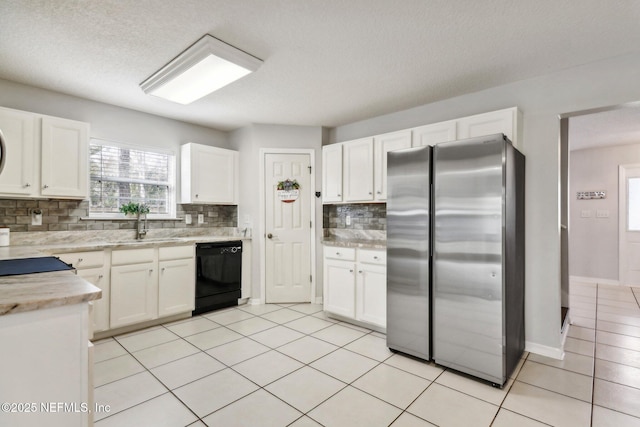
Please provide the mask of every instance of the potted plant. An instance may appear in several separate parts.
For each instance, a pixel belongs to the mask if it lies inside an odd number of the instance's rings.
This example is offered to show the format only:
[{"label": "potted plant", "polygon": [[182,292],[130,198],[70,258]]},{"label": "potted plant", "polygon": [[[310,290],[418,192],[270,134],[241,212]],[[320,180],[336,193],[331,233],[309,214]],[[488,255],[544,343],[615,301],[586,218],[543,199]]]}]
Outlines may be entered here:
[{"label": "potted plant", "polygon": [[135,215],[139,216],[141,214],[146,214],[150,212],[150,208],[146,205],[142,203],[130,202],[120,206],[119,210],[126,215]]}]

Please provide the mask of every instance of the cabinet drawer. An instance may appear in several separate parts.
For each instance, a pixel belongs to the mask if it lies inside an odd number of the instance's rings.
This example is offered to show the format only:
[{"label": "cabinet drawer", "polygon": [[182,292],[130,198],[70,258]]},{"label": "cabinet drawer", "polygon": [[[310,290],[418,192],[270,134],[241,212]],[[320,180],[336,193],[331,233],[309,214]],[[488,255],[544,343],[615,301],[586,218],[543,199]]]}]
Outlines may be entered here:
[{"label": "cabinet drawer", "polygon": [[325,258],[338,259],[342,260],[355,261],[355,248],[349,248],[330,246],[324,246],[324,254]]},{"label": "cabinet drawer", "polygon": [[142,249],[118,250],[114,250],[112,253],[112,265],[121,265],[151,262],[154,260],[154,248],[144,248]]},{"label": "cabinet drawer", "polygon": [[102,267],[104,264],[104,251],[93,251],[91,252],[79,252],[59,254],[56,256],[66,263],[71,264],[74,268],[79,269]]},{"label": "cabinet drawer", "polygon": [[359,261],[365,263],[382,265],[386,265],[386,251],[379,250],[363,249],[359,249]]},{"label": "cabinet drawer", "polygon": [[167,260],[178,259],[190,258],[194,257],[194,245],[178,246],[159,247],[159,261]]}]

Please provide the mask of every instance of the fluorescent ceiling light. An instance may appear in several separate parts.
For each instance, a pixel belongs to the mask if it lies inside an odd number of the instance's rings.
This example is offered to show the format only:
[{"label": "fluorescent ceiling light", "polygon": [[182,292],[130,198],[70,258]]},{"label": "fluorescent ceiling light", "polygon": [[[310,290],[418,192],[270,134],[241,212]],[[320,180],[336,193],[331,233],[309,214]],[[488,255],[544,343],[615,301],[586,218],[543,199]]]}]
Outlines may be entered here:
[{"label": "fluorescent ceiling light", "polygon": [[188,104],[217,90],[233,82],[258,69],[262,61],[224,42],[209,35],[206,35],[165,66],[139,85],[145,93],[164,98],[168,100],[182,104]]}]

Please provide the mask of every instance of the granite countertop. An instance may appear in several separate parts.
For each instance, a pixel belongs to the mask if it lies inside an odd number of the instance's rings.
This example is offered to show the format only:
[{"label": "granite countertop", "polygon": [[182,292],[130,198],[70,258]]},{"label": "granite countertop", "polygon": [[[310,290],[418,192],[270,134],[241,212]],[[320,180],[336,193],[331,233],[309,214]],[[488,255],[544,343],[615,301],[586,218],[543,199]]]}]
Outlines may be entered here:
[{"label": "granite countertop", "polygon": [[[63,243],[51,244],[39,246],[39,251],[49,254],[57,254],[70,252],[99,250],[110,249],[126,249],[156,247],[166,247],[171,246],[210,242],[240,241],[250,241],[251,237],[233,236],[191,236],[187,237],[154,238],[137,240],[105,241]],[[2,259],[2,252],[0,249],[0,259]],[[20,246],[14,247],[19,248]]]},{"label": "granite countertop", "polygon": [[101,298],[102,291],[82,278],[69,271],[64,272],[42,273],[0,277],[0,316],[10,314],[56,307],[87,302]]},{"label": "granite countertop", "polygon": [[326,246],[346,247],[353,248],[380,249],[386,249],[386,240],[372,239],[349,239],[341,238],[329,237],[322,240],[322,244]]}]

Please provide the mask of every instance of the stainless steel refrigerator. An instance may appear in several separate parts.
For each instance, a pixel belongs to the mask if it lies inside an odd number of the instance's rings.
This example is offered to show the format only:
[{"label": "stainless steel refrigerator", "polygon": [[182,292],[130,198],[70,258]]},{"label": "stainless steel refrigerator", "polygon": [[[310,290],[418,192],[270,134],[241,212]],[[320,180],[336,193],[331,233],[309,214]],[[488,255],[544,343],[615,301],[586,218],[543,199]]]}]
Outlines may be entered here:
[{"label": "stainless steel refrigerator", "polygon": [[430,238],[431,216],[431,147],[423,147],[388,152],[387,161],[387,344],[389,348],[418,357],[430,360],[430,274],[431,242]]},{"label": "stainless steel refrigerator", "polygon": [[[427,359],[433,358],[437,364],[453,368],[502,386],[519,361],[524,347],[524,158],[502,134],[438,144],[434,147],[429,161],[423,161],[418,151],[406,150],[389,153],[387,221],[388,253],[388,297],[387,340],[389,348]],[[421,187],[410,182],[418,170],[422,170]],[[428,351],[420,353],[414,350],[419,344]]]}]

